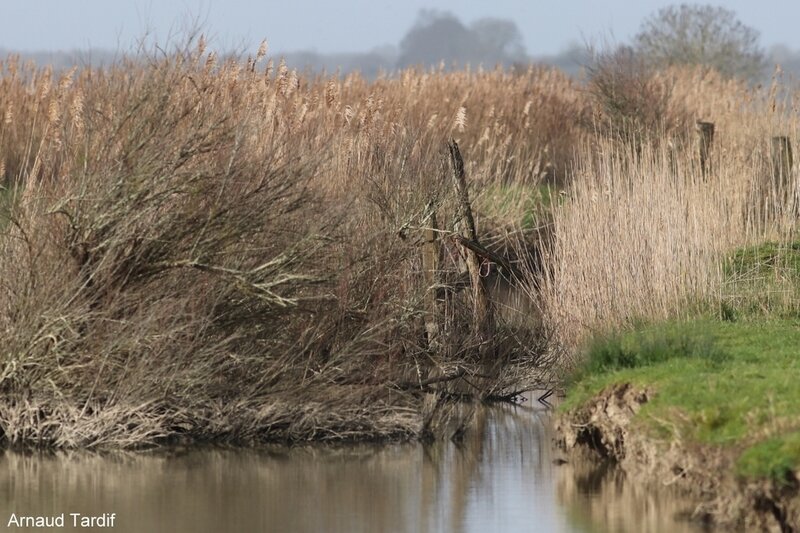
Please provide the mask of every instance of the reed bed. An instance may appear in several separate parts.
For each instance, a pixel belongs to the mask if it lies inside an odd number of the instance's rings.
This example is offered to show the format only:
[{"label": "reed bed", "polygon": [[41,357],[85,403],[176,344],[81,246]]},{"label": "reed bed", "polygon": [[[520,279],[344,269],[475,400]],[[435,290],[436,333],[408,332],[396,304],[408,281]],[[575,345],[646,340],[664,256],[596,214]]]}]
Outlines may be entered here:
[{"label": "reed bed", "polygon": [[[763,152],[766,134],[795,134],[790,99],[777,105],[778,91],[744,88],[698,70],[647,74],[674,121],[654,119],[636,131],[637,142],[612,133],[628,120],[607,122],[608,97],[552,69],[436,71],[409,70],[369,82],[358,75],[306,77],[267,57],[266,46],[248,60],[220,59],[200,41],[170,51],[143,54],[103,70],[81,69],[58,73],[9,58],[0,65],[0,173],[4,186],[0,265],[0,426],[5,444],[65,447],[138,447],[184,439],[241,442],[417,437],[436,434],[456,412],[447,405],[451,399],[509,399],[516,391],[545,384],[548,375],[568,363],[570,350],[590,331],[632,320],[665,316],[720,296],[719,257],[732,247],[770,235],[789,238],[793,225],[788,209],[755,199],[767,164]],[[483,243],[515,261],[515,280],[496,280],[495,300],[510,285],[515,305],[496,301],[498,324],[489,343],[472,329],[472,303],[466,291],[442,299],[441,338],[434,347],[426,337],[424,300],[427,291],[421,256],[422,233],[435,209],[443,238],[458,230],[458,208],[445,153],[450,137],[460,142]],[[703,179],[692,154],[690,121],[684,117],[714,120],[719,128],[712,171]],[[442,245],[440,267],[442,280],[458,274],[459,253]],[[548,204],[528,192],[555,187]]]},{"label": "reed bed", "polygon": [[[576,362],[577,347],[589,337],[651,321],[708,314],[719,317],[730,304],[741,305],[760,281],[747,275],[732,280],[724,264],[733,251],[772,242],[783,249],[797,238],[797,173],[794,165],[784,177],[778,179],[769,143],[773,136],[786,136],[795,148],[798,131],[795,97],[777,77],[770,88],[751,88],[708,71],[669,71],[653,73],[650,83],[665,84],[669,90],[657,90],[659,101],[665,99],[666,122],[653,121],[649,131],[641,122],[634,124],[641,141],[620,143],[626,136],[610,134],[596,139],[580,151],[565,201],[553,206],[553,236],[541,296],[550,333],[559,340],[550,344],[558,347],[560,360],[568,366]],[[698,120],[715,122],[714,147],[706,169],[702,168],[694,129],[687,124],[676,129],[675,116],[694,117]],[[771,310],[778,313],[795,308],[796,288],[789,283],[770,288],[781,293],[774,298],[783,302]],[[620,129],[627,124],[617,119]]]}]

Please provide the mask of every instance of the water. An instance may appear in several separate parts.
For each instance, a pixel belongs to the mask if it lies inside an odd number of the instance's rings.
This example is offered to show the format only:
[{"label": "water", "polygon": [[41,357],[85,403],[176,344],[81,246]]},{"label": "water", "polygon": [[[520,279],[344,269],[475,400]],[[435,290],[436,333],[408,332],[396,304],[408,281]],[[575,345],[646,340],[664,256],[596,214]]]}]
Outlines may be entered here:
[{"label": "water", "polygon": [[[71,527],[71,513],[99,516],[114,514],[114,532],[340,532],[511,531],[558,532],[693,531],[687,523],[673,518],[691,504],[675,497],[638,488],[614,470],[572,462],[556,466],[548,411],[533,402],[521,407],[484,409],[476,414],[474,427],[459,445],[447,442],[426,446],[418,445],[276,448],[253,450],[204,449],[177,449],[145,454],[20,454],[6,451],[0,458],[0,531],[5,529],[13,512],[18,516],[65,516],[65,527],[59,531],[86,531]],[[14,531],[39,531],[43,529],[10,528]]]}]

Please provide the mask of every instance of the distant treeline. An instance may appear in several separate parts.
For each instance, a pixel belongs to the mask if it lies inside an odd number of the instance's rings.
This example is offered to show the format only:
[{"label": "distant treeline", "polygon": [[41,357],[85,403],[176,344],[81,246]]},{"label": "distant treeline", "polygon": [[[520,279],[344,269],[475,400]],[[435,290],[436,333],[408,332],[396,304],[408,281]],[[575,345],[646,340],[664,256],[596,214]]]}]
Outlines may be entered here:
[{"label": "distant treeline", "polygon": [[32,61],[38,65],[52,65],[54,69],[58,70],[75,66],[100,66],[112,64],[122,56],[122,52],[115,52],[104,49],[77,49],[66,51],[49,51],[45,50],[29,51],[18,51],[0,47],[0,61],[11,55],[19,55],[23,61]]},{"label": "distant treeline", "polygon": [[[451,13],[432,10],[421,10],[414,24],[397,45],[387,44],[365,52],[324,53],[313,50],[287,51],[279,54],[289,67],[311,73],[348,73],[357,71],[368,78],[375,78],[382,72],[388,73],[412,66],[432,67],[443,64],[448,70],[468,65],[492,68],[498,65],[509,67],[534,63],[554,66],[573,77],[592,62],[592,53],[589,46],[575,42],[566,46],[561,52],[551,55],[531,54],[526,50],[521,32],[513,21],[496,18],[483,18],[466,25]],[[18,52],[0,47],[0,58],[16,53],[39,64],[51,64],[57,69],[85,65],[99,66],[112,63],[120,57],[120,53],[102,49],[55,51]],[[765,60],[764,81],[769,80],[778,64],[785,75],[800,79],[800,50],[793,50],[783,45],[776,45],[762,55]]]},{"label": "distant treeline", "polygon": [[350,53],[328,54],[305,50],[290,52],[282,54],[290,67],[316,72],[346,72],[358,71],[366,77],[373,78],[381,72],[389,72],[413,66],[436,66],[443,64],[447,69],[458,68],[468,65],[492,68],[497,65],[508,67],[516,65],[526,65],[532,62],[554,65],[570,74],[576,74],[590,60],[587,47],[576,44],[569,46],[561,53],[551,56],[532,56],[527,53],[521,32],[513,21],[496,18],[484,18],[476,20],[469,25],[462,23],[454,14],[424,9],[398,45],[387,45],[375,48],[366,53]]}]

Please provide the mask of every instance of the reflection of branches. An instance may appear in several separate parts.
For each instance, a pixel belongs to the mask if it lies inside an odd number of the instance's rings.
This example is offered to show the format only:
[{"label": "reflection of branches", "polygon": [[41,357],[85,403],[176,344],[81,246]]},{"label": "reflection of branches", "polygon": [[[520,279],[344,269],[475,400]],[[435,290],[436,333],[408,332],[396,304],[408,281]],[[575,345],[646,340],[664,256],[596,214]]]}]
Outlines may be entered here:
[{"label": "reflection of branches", "polygon": [[475,511],[474,506],[499,497],[494,491],[505,491],[514,480],[503,479],[498,486],[496,472],[501,471],[513,472],[512,476],[525,477],[525,471],[530,468],[537,479],[549,479],[549,469],[553,468],[550,459],[550,434],[548,412],[535,405],[512,405],[504,404],[487,406],[474,403],[474,421],[459,441],[450,444],[441,442],[426,446],[424,454],[425,471],[434,471],[437,487],[435,495],[425,495],[426,500],[432,496],[438,499],[437,507],[450,510],[439,524],[446,524],[447,529],[460,530],[465,524],[465,520]]}]

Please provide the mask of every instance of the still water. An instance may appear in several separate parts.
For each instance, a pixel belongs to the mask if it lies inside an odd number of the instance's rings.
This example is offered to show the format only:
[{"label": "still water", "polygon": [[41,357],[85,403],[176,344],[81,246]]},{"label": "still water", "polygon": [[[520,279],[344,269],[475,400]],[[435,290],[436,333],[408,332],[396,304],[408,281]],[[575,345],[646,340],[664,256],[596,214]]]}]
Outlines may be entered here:
[{"label": "still water", "polygon": [[[552,449],[552,433],[548,411],[534,402],[522,406],[485,409],[476,413],[474,425],[459,444],[444,442],[425,446],[418,444],[374,446],[272,448],[255,450],[204,449],[179,449],[143,454],[21,454],[5,451],[0,457],[0,531],[6,530],[10,516],[65,516],[65,527],[58,531],[87,531],[71,528],[71,513],[97,517],[114,513],[113,531],[118,532],[416,532],[436,531],[455,532],[529,531],[534,532],[667,532],[696,531],[677,517],[690,506],[673,495],[641,489],[613,469],[570,463],[557,465],[558,452]],[[11,527],[10,531],[39,531],[43,530]]]}]

